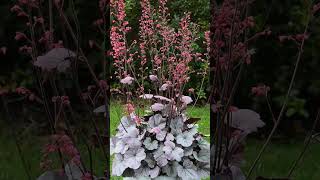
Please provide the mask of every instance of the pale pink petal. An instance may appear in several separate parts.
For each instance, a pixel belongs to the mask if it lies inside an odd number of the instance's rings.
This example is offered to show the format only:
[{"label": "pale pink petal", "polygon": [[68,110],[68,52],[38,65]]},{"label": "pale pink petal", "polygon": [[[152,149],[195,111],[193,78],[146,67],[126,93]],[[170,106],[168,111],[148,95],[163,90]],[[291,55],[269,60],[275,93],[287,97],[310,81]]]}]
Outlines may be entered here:
[{"label": "pale pink petal", "polygon": [[162,85],[159,90],[162,91],[166,91],[169,85],[169,84],[166,83]]},{"label": "pale pink petal", "polygon": [[145,99],[151,99],[155,96],[152,94],[143,94],[145,95],[141,95],[138,97]]},{"label": "pale pink petal", "polygon": [[181,98],[181,102],[183,102],[185,104],[189,104],[193,102],[192,98],[188,96],[182,96]]},{"label": "pale pink petal", "polygon": [[155,75],[149,75],[150,80],[156,82],[154,81],[158,81],[158,77]]},{"label": "pale pink petal", "polygon": [[161,96],[157,95],[155,96],[154,97],[154,98],[162,100],[169,102],[170,102],[172,101],[168,98]]},{"label": "pale pink petal", "polygon": [[129,76],[126,77],[120,80],[120,83],[130,85],[133,83],[134,80],[135,79]]}]

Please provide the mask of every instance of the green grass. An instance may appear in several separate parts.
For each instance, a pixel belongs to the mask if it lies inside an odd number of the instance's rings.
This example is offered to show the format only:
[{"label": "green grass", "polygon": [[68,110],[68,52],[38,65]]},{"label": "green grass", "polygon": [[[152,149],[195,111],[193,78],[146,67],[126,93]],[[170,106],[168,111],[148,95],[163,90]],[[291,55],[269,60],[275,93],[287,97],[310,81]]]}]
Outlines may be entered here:
[{"label": "green grass", "polygon": [[[260,176],[267,177],[286,177],[293,162],[301,151],[303,147],[303,142],[299,141],[293,141],[285,144],[281,143],[274,142],[270,144],[263,155],[261,159],[258,163],[252,177]],[[310,145],[303,159],[292,175],[293,180],[320,180],[320,144],[317,143]],[[248,171],[250,164],[254,161],[259,149],[263,146],[263,141],[250,139],[247,143],[245,151],[245,156],[246,162],[243,168],[244,172]]]},{"label": "green grass", "polygon": [[[259,175],[267,177],[283,177],[288,173],[290,166],[300,151],[303,145],[303,143],[299,141],[292,141],[291,143],[283,144],[272,142],[259,162],[252,177]],[[12,137],[8,134],[6,126],[2,125],[0,128],[0,180],[25,180],[27,178]],[[303,161],[297,169],[293,176],[295,180],[320,180],[320,144],[313,144],[308,150]],[[28,136],[19,137],[21,142],[23,153],[28,162],[33,179],[34,179],[42,173],[39,167],[41,156],[41,147],[45,142],[42,137]],[[209,119],[209,107],[195,107],[193,110],[189,109],[188,112],[189,116],[194,117],[200,117],[199,128],[203,134],[209,134],[210,130]],[[249,166],[257,154],[259,149],[264,141],[249,139],[247,143],[245,156],[246,162],[243,168],[244,172],[248,171]],[[122,111],[121,106],[117,104],[113,104],[111,108],[111,132],[114,134],[119,122],[119,119],[122,115]],[[93,152],[94,160],[94,168],[101,174],[105,166],[105,162],[101,161],[103,158],[101,151],[98,149]],[[85,161],[88,162],[88,154],[83,146],[80,146],[81,151]],[[122,178],[112,177],[112,180],[119,180]]]}]

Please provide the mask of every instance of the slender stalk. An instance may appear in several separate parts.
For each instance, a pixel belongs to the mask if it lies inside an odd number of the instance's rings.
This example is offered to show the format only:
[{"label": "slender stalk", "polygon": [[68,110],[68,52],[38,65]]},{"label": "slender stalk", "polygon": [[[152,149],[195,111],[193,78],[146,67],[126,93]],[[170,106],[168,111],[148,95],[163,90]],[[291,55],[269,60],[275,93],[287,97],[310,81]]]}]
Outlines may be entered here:
[{"label": "slender stalk", "polygon": [[292,166],[287,176],[288,179],[290,179],[294,171],[303,157],[311,142],[312,138],[312,134],[314,131],[319,121],[320,111],[319,109],[315,120],[313,124],[312,128],[308,134],[307,135],[306,140],[307,140],[298,157],[294,162],[292,165]]},{"label": "slender stalk", "polygon": [[[288,101],[292,90],[298,69],[301,59],[305,42],[305,38],[304,37],[299,48],[299,51],[292,77],[288,88],[287,93],[280,112],[278,116],[277,120],[267,139],[262,147],[260,151],[249,170],[248,174],[247,175],[247,179],[249,179],[254,169],[261,157],[266,148],[270,142],[280,123],[285,110],[287,106]],[[304,34],[306,34],[309,26],[310,20],[310,15],[309,15],[306,27],[305,26]]]},{"label": "slender stalk", "polygon": [[53,41],[53,33],[52,35],[53,31],[53,4],[52,0],[49,0],[49,30],[50,34],[49,39],[49,45],[51,45]]},{"label": "slender stalk", "polygon": [[268,108],[271,114],[273,122],[274,122],[275,125],[276,121],[276,120],[272,109],[270,101],[268,96],[268,92],[265,97],[266,97],[266,101],[268,106]]},{"label": "slender stalk", "polygon": [[[11,135],[11,137],[13,137],[15,145],[16,145],[20,159],[21,159],[23,167],[27,176],[29,180],[32,180],[31,175],[29,171],[29,165],[25,158],[24,157],[21,146],[20,145],[18,141],[17,136],[14,131],[14,129],[9,119],[5,118],[7,121],[8,126],[9,124]],[[12,116],[9,111],[8,105],[4,96],[1,96],[2,102],[8,117],[9,118],[10,118],[12,122],[13,120]]]}]

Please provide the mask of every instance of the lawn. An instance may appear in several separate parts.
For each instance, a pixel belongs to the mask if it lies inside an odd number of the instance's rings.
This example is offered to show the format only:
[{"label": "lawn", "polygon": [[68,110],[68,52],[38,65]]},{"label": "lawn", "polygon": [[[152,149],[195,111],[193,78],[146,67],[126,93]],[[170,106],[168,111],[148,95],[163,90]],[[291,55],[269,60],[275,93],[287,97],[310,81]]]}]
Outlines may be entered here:
[{"label": "lawn", "polygon": [[[286,175],[294,159],[300,151],[303,145],[303,142],[297,141],[292,141],[285,144],[275,142],[271,143],[266,152],[262,157],[261,161],[258,164],[253,177],[260,175],[267,177],[280,177]],[[3,124],[0,129],[0,180],[23,180],[27,179],[16,148],[13,139],[7,131],[5,126]],[[320,180],[320,152],[320,144],[313,144],[308,150],[304,159],[298,168],[294,175],[294,179],[299,180]],[[41,172],[39,167],[41,156],[41,146],[45,143],[41,138],[30,135],[30,136],[19,137],[21,142],[23,153],[28,162],[30,171],[34,180]],[[196,107],[193,109],[188,109],[189,116],[194,117],[201,117],[199,124],[200,131],[204,134],[209,134],[210,130],[209,121],[209,107]],[[246,156],[246,162],[242,170],[246,171],[258,152],[258,148],[262,146],[263,141],[253,139],[249,139],[247,143],[245,158]],[[122,111],[119,105],[113,105],[111,108],[111,132],[115,134],[115,129],[118,125],[118,121],[121,116]],[[105,163],[101,161],[102,156],[99,150],[93,151],[94,161],[94,167],[99,173],[103,172]],[[86,162],[88,162],[88,155],[82,146],[79,147],[81,148]],[[113,180],[121,179],[120,178],[112,177]]]}]

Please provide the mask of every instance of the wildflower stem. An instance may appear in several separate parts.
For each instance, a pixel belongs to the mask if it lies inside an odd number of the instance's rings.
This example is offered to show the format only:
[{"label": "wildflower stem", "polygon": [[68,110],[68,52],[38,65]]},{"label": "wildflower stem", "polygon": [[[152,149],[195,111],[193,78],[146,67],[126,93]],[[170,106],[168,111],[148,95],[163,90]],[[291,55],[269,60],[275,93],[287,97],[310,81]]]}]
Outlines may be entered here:
[{"label": "wildflower stem", "polygon": [[[271,140],[279,125],[282,118],[284,112],[287,106],[288,100],[290,96],[296,77],[297,72],[301,59],[305,42],[305,38],[303,38],[299,48],[299,50],[293,73],[285,99],[282,106],[281,110],[279,114],[276,122],[268,137],[257,156],[249,170],[248,174],[247,175],[247,179],[250,179],[250,177],[254,169]],[[310,14],[309,14],[307,23],[305,27],[304,34],[306,34],[310,23]]]},{"label": "wildflower stem", "polygon": [[264,97],[266,97],[266,101],[268,106],[268,108],[271,114],[273,122],[274,122],[275,125],[276,121],[276,120],[272,109],[268,94],[268,92],[266,92],[266,96]]},{"label": "wildflower stem", "polygon": [[292,165],[292,166],[287,176],[288,179],[290,179],[295,169],[303,157],[311,142],[312,138],[312,134],[314,131],[316,127],[316,126],[318,123],[319,122],[320,110],[318,110],[316,118],[313,124],[312,128],[308,134],[307,134],[306,138],[306,142],[300,153],[298,157],[294,162]]}]

